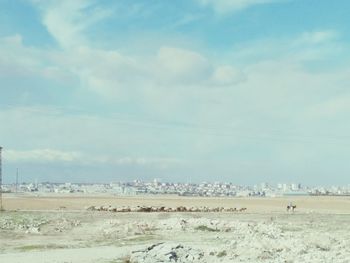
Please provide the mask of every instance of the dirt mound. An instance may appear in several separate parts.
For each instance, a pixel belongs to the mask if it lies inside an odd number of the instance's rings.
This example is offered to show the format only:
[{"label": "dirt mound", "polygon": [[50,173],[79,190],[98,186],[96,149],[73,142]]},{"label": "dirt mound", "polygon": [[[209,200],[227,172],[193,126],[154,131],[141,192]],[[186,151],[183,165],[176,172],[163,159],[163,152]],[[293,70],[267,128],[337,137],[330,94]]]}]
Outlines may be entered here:
[{"label": "dirt mound", "polygon": [[146,263],[163,262],[176,262],[180,263],[185,262],[206,262],[204,259],[204,251],[185,246],[181,244],[171,243],[158,243],[148,247],[144,250],[138,251],[134,251],[131,256],[130,259],[131,262],[142,262]]}]

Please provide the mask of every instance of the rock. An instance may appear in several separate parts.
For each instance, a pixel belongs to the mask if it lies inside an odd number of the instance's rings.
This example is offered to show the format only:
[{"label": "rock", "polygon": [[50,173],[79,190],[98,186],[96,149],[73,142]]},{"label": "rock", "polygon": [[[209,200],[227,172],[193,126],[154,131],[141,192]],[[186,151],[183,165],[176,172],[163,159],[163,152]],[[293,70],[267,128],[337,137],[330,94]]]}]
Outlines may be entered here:
[{"label": "rock", "polygon": [[40,228],[38,227],[31,227],[24,233],[31,234],[36,234],[40,233]]},{"label": "rock", "polygon": [[132,254],[130,258],[130,262],[142,262],[146,263],[161,262],[176,262],[180,263],[189,262],[203,262],[203,263],[207,262],[204,257],[204,252],[199,249],[194,249],[190,247],[186,247],[182,244],[166,243],[158,243],[150,246],[143,250],[137,251],[132,252]]}]

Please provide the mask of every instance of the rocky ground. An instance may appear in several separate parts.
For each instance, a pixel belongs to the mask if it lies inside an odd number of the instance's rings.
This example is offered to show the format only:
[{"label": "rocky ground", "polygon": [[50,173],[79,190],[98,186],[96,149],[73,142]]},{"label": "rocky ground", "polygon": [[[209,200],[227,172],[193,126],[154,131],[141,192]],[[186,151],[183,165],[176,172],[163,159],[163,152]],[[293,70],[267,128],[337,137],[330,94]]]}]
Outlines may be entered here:
[{"label": "rocky ground", "polygon": [[93,211],[85,211],[73,212],[66,211],[46,212],[36,212],[8,212],[0,213],[0,262],[151,262],[278,262],[350,262],[350,215],[344,214],[292,213],[224,213],[116,213]]}]

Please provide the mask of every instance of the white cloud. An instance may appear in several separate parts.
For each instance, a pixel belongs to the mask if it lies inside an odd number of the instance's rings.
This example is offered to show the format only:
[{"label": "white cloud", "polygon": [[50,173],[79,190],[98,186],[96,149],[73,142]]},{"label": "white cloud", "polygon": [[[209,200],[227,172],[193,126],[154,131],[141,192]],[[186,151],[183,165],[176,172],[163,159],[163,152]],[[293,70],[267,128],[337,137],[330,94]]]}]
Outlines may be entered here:
[{"label": "white cloud", "polygon": [[243,80],[241,72],[233,67],[217,65],[204,55],[192,50],[168,46],[159,47],[154,56],[131,56],[114,49],[108,50],[93,48],[93,44],[85,36],[86,31],[95,23],[105,18],[111,14],[111,10],[98,8],[94,5],[95,1],[91,0],[64,1],[48,1],[34,0],[34,3],[40,7],[43,16],[42,22],[49,32],[58,42],[63,50],[49,57],[55,66],[55,71],[70,72],[72,77],[77,76],[80,80],[82,88],[87,88],[106,98],[123,100],[132,97],[141,97],[151,89],[155,90],[166,88],[176,88],[180,86],[193,88],[225,86],[232,86]]},{"label": "white cloud", "polygon": [[329,42],[337,39],[339,35],[337,31],[333,30],[321,30],[323,31],[318,31],[306,32],[301,35],[298,39],[294,41],[294,44],[298,45],[307,44],[320,44]]},{"label": "white cloud", "polygon": [[339,32],[332,30],[316,30],[318,31],[303,32],[303,33],[292,36],[276,38],[267,38],[240,44],[235,46],[231,59],[235,61],[239,64],[243,63],[252,65],[260,61],[275,61],[283,59],[287,59],[300,64],[303,61],[323,59],[328,57],[332,57],[336,54],[343,51],[343,47],[339,39]]},{"label": "white cloud", "polygon": [[138,157],[128,157],[100,156],[93,156],[75,151],[65,151],[53,149],[20,150],[4,149],[3,152],[4,159],[6,162],[27,163],[69,163],[72,165],[79,165],[92,166],[101,165],[124,166],[149,166],[162,169],[183,163],[181,160],[173,158],[160,158]]},{"label": "white cloud", "polygon": [[82,88],[87,88],[106,98],[113,98],[125,96],[128,96],[134,87],[140,84],[145,79],[144,76],[147,72],[140,64],[140,62],[133,58],[125,56],[114,50],[108,51],[96,49],[92,49],[87,47],[81,47],[72,52],[65,52],[62,56],[58,58],[57,62],[61,67],[70,69],[71,72],[76,76],[80,78]]},{"label": "white cloud", "polygon": [[205,17],[204,16],[203,14],[185,14],[184,16],[173,23],[170,27],[170,28],[174,28],[184,26],[188,24],[190,24],[199,20]]},{"label": "white cloud", "polygon": [[82,87],[90,89],[105,98],[112,99],[121,99],[130,97],[131,93],[134,97],[142,96],[145,91],[151,89],[155,90],[167,88],[172,89],[182,87],[200,88],[205,87],[209,88],[214,87],[235,85],[244,79],[243,73],[238,69],[228,65],[223,66],[216,65],[203,55],[197,52],[189,50],[171,47],[161,47],[155,56],[136,57],[125,55],[115,50],[111,50],[107,51],[99,49],[94,49],[86,47],[81,47],[71,52],[67,51],[62,53],[55,57],[55,62],[61,69],[68,69],[74,75],[80,78]]},{"label": "white cloud", "polygon": [[178,166],[183,164],[183,161],[175,158],[160,158],[138,157],[134,158],[128,157],[116,158],[106,157],[102,157],[98,159],[95,161],[102,163],[102,164],[117,165],[138,166],[150,166],[164,169],[169,167]]},{"label": "white cloud", "polygon": [[194,83],[192,82],[202,83],[205,78],[212,71],[210,62],[205,57],[198,53],[188,50],[176,48],[168,47],[163,47],[158,51],[157,61],[159,64],[156,73],[159,78],[163,78],[168,85],[173,82],[178,83]]},{"label": "white cloud", "polygon": [[32,47],[26,47],[23,43],[22,35],[16,34],[11,36],[0,38],[0,75],[15,77],[40,77],[57,80],[68,81],[70,77],[70,73],[53,60],[59,52],[52,50],[43,50]]},{"label": "white cloud", "polygon": [[212,77],[212,82],[216,85],[224,85],[222,86],[236,84],[246,79],[242,71],[232,66],[228,65],[225,66],[221,66],[215,69],[215,70]]},{"label": "white cloud", "polygon": [[124,55],[115,50],[94,49],[87,47],[80,47],[73,50],[44,50],[37,48],[29,48],[24,46],[20,34],[0,39],[0,73],[9,76],[36,76],[60,80],[70,85],[74,84],[76,78],[80,79],[81,88],[91,90],[105,98],[114,99],[121,99],[133,96],[143,96],[143,89],[151,88],[154,90],[161,89],[165,87],[171,89],[183,86],[202,88],[207,87],[227,86],[234,85],[243,80],[241,71],[231,66],[216,65],[203,55],[194,51],[171,47],[161,47],[155,56],[135,57]]},{"label": "white cloud", "polygon": [[36,59],[37,58],[34,50],[29,48],[24,48],[22,40],[22,36],[18,34],[11,36],[0,38],[0,73],[7,76],[20,75],[30,75],[34,73],[39,73],[41,67],[44,62],[44,58]]},{"label": "white cloud", "polygon": [[[27,163],[42,163],[46,165],[66,163],[73,166],[96,166],[100,165],[111,166],[127,166],[132,167],[145,166],[156,169],[173,168],[184,164],[183,158],[174,153],[160,151],[155,145],[160,144],[164,145],[168,139],[163,135],[155,137],[153,132],[158,128],[149,124],[134,120],[127,116],[113,116],[107,117],[87,115],[83,113],[66,115],[61,109],[55,108],[17,107],[15,108],[0,109],[0,122],[7,124],[0,131],[0,136],[4,142],[12,142],[11,146],[4,144],[4,158],[6,162]],[[169,130],[166,134],[177,132]],[[29,150],[20,150],[24,148]]]},{"label": "white cloud", "polygon": [[4,149],[4,157],[6,161],[15,162],[44,162],[42,163],[49,162],[75,162],[81,159],[81,154],[76,152],[67,152],[58,150],[48,149],[39,149],[24,151],[10,150]]},{"label": "white cloud", "polygon": [[145,104],[154,104],[154,99],[158,100],[159,96],[153,94],[164,94],[165,89],[176,89],[180,87],[191,89],[218,87],[235,85],[244,79],[239,69],[229,65],[221,65],[214,62],[203,54],[193,50],[168,46],[156,47],[154,56],[148,54],[136,56],[127,54],[115,49],[106,50],[95,48],[92,41],[86,38],[86,34],[92,25],[110,15],[112,9],[98,8],[95,0],[59,1],[53,1],[31,0],[41,11],[43,24],[51,35],[61,47],[55,50],[46,50],[32,47],[28,48],[24,46],[21,37],[17,35],[0,42],[1,49],[0,68],[6,75],[15,74],[24,74],[59,79],[66,82],[67,86],[76,84],[76,80],[79,79],[82,90],[87,89],[94,92],[103,98],[109,100],[126,101],[132,98],[142,104],[142,100],[151,99]]},{"label": "white cloud", "polygon": [[256,5],[266,4],[270,3],[279,2],[285,2],[285,0],[195,0],[198,2],[202,5],[205,6],[211,6],[214,10],[216,12],[220,14],[224,14],[232,12],[236,12],[250,7]]},{"label": "white cloud", "polygon": [[42,21],[48,31],[57,41],[62,48],[72,48],[87,44],[84,35],[84,31],[90,26],[111,15],[112,14],[111,10],[99,8],[95,6],[96,1],[92,0],[63,0],[57,1],[33,0],[33,3],[37,5],[40,9],[43,17]]}]

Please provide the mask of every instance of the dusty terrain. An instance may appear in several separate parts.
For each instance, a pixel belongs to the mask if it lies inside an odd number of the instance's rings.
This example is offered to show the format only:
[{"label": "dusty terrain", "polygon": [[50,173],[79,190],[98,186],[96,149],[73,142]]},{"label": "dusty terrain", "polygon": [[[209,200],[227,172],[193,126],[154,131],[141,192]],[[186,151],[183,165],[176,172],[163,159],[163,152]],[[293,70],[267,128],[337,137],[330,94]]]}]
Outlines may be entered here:
[{"label": "dusty terrain", "polygon": [[[157,262],[350,262],[350,197],[311,197],[258,199],[253,198],[211,199],[167,197],[127,198],[120,198],[104,196],[95,197],[69,196],[62,197],[58,196],[43,197],[27,196],[14,196],[6,195],[4,201],[5,207],[7,211],[0,213],[0,262]],[[156,205],[167,205],[244,207],[248,209],[242,213],[223,212],[219,213],[118,213],[91,211],[83,210],[88,205]],[[298,206],[294,213],[286,213],[285,207],[291,200]]]},{"label": "dusty terrain", "polygon": [[57,194],[40,196],[33,194],[4,194],[4,207],[8,210],[42,210],[46,211],[59,209],[63,207],[67,210],[83,210],[88,206],[110,205],[117,206],[135,206],[139,205],[160,206],[164,205],[173,207],[182,205],[187,207],[196,206],[201,206],[216,207],[220,206],[229,207],[244,207],[248,208],[248,212],[260,212],[264,213],[277,212],[284,212],[289,202],[294,202],[298,207],[298,212],[345,213],[350,213],[350,197],[333,197],[311,196],[297,196],[269,198],[209,198],[189,197],[167,196],[144,196],[126,197],[97,195],[91,196],[87,195],[63,195]]}]

